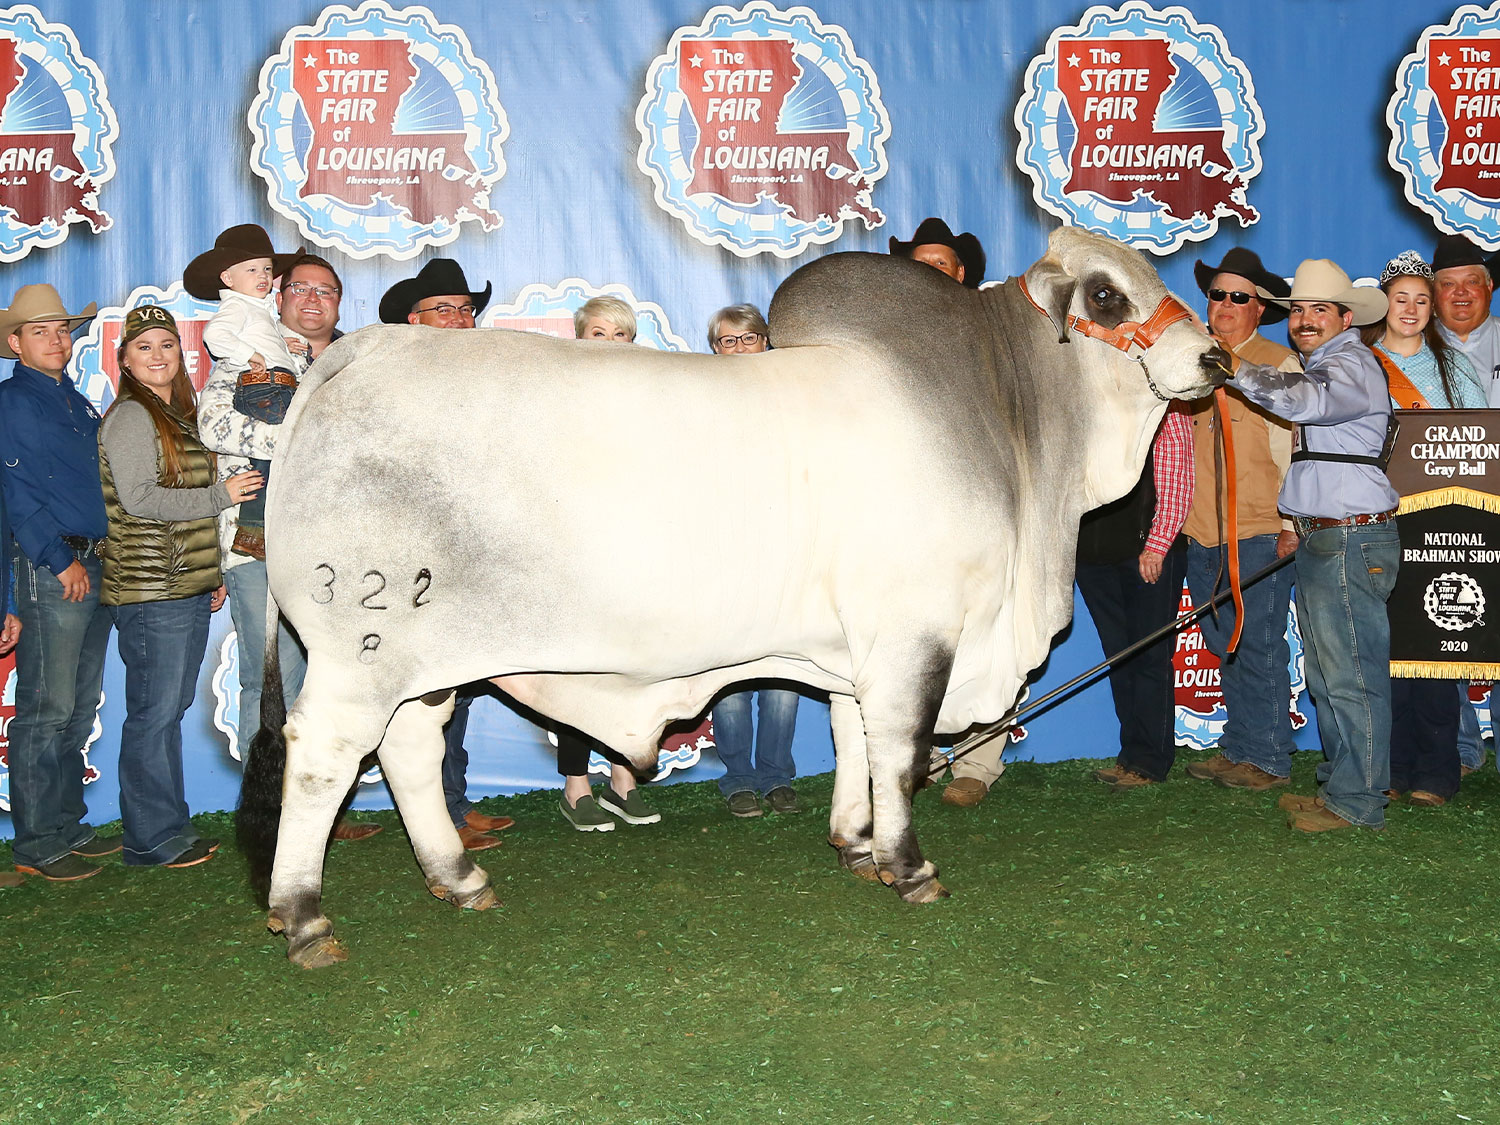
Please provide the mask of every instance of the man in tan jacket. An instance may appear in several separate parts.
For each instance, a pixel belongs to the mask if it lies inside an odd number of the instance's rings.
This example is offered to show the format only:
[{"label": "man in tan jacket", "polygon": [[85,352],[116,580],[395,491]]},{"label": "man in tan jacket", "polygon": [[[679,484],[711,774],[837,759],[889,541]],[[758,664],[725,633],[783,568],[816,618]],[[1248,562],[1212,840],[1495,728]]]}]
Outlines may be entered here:
[{"label": "man in tan jacket", "polygon": [[[1200,619],[1205,644],[1221,659],[1221,688],[1228,717],[1214,757],[1187,767],[1188,775],[1232,788],[1263,789],[1288,784],[1293,740],[1289,714],[1291,692],[1285,629],[1295,564],[1289,564],[1244,590],[1245,625],[1236,653],[1226,659],[1223,651],[1235,623],[1234,607],[1226,605]],[[1247,578],[1297,548],[1297,534],[1277,510],[1277,499],[1292,453],[1292,426],[1250,404],[1231,385],[1228,396],[1235,451],[1240,566]],[[1259,326],[1284,320],[1286,311],[1260,301],[1255,286],[1282,297],[1291,291],[1285,280],[1264,268],[1255,252],[1234,247],[1216,268],[1198,260],[1194,274],[1208,301],[1206,322],[1215,338],[1247,362],[1301,371],[1294,352],[1261,336]],[[1188,582],[1194,605],[1201,605],[1227,584],[1227,555],[1223,547],[1227,502],[1215,432],[1219,424],[1211,397],[1192,404],[1196,489],[1183,530],[1188,538]]]}]

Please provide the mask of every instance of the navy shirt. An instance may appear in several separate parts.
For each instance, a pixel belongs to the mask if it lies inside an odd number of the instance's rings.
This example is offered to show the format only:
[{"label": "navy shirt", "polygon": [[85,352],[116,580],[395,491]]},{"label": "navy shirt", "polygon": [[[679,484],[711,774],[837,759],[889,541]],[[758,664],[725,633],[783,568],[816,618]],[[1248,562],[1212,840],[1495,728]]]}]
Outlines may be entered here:
[{"label": "navy shirt", "polygon": [[62,534],[102,540],[107,534],[108,524],[101,486],[97,439],[100,414],[65,374],[60,382],[17,361],[12,376],[0,384],[0,482],[14,539],[33,564],[59,575],[75,560],[74,552],[61,541]]},{"label": "navy shirt", "polygon": [[0,593],[0,614],[15,614],[14,586],[11,574],[11,562],[12,540],[4,500],[3,489],[0,489],[0,583],[3,583],[3,593]]}]

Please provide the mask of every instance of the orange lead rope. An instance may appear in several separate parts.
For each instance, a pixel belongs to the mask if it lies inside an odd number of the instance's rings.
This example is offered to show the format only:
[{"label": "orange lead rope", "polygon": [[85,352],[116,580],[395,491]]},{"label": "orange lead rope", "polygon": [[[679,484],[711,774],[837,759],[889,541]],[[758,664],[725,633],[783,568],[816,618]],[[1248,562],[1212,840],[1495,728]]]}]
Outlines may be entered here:
[{"label": "orange lead rope", "polygon": [[1228,400],[1226,390],[1220,385],[1214,392],[1224,453],[1223,471],[1226,485],[1227,528],[1225,534],[1231,591],[1236,617],[1233,629],[1226,648],[1226,656],[1236,650],[1244,622],[1244,614],[1237,530],[1237,484],[1234,454],[1233,433],[1228,410]]}]

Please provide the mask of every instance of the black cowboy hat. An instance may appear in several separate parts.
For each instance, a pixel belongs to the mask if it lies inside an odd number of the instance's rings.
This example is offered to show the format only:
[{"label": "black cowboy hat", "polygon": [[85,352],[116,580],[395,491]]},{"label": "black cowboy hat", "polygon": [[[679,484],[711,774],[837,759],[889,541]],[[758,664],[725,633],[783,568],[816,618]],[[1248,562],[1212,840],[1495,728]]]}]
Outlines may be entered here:
[{"label": "black cowboy hat", "polygon": [[903,242],[892,235],[889,240],[889,254],[909,257],[916,246],[932,244],[945,245],[954,250],[963,266],[965,275],[962,284],[970,288],[978,288],[983,280],[986,263],[986,256],[977,237],[967,232],[955,236],[945,221],[934,216],[923,220],[910,241]]},{"label": "black cowboy hat", "polygon": [[273,264],[273,277],[281,276],[293,260],[305,252],[303,247],[292,253],[275,253],[268,233],[259,224],[242,224],[226,229],[217,237],[213,248],[195,257],[184,270],[183,286],[190,295],[200,300],[217,301],[224,286],[220,276],[225,269],[251,259],[270,258]]},{"label": "black cowboy hat", "polygon": [[406,324],[413,307],[429,297],[467,294],[474,303],[476,316],[488,305],[492,292],[492,283],[488,283],[482,292],[471,291],[462,269],[456,261],[446,258],[434,258],[426,264],[416,276],[396,283],[382,296],[379,306],[380,321],[387,324]]},{"label": "black cowboy hat", "polygon": [[[1232,247],[1218,266],[1211,266],[1199,259],[1194,265],[1194,275],[1200,290],[1206,296],[1214,277],[1221,273],[1230,273],[1244,277],[1273,296],[1286,298],[1292,290],[1285,279],[1266,269],[1255,252],[1241,247]],[[1287,309],[1269,302],[1263,302],[1264,309],[1261,324],[1277,323],[1287,317]]]},{"label": "black cowboy hat", "polygon": [[1439,237],[1433,253],[1432,268],[1434,272],[1444,269],[1463,266],[1478,265],[1486,269],[1492,280],[1500,280],[1500,255],[1488,255],[1476,244],[1465,236],[1457,234],[1446,234]]}]

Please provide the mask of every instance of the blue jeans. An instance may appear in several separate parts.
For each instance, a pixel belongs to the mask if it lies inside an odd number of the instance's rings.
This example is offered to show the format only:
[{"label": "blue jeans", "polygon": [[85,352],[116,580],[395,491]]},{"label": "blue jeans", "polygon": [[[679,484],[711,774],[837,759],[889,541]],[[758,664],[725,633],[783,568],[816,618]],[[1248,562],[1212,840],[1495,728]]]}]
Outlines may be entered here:
[{"label": "blue jeans", "polygon": [[118,649],[126,670],[126,716],[120,736],[119,772],[124,841],[123,862],[127,865],[156,865],[174,860],[200,839],[191,824],[184,791],[181,723],[194,698],[207,643],[210,617],[209,593],[189,597],[113,607]]},{"label": "blue jeans", "polygon": [[1317,768],[1326,807],[1353,824],[1370,827],[1384,826],[1385,791],[1390,785],[1391,684],[1389,674],[1390,636],[1386,605],[1397,576],[1401,548],[1395,520],[1379,524],[1321,529],[1303,537],[1298,555],[1297,607],[1303,634],[1307,680],[1317,711],[1319,729],[1326,761]]},{"label": "blue jeans", "polygon": [[456,691],[454,713],[443,729],[445,748],[441,773],[445,803],[452,822],[457,829],[463,827],[467,815],[473,808],[466,795],[466,777],[469,755],[464,744],[470,710],[473,700],[483,693],[482,684],[461,685]]},{"label": "blue jeans", "polygon": [[65,601],[61,581],[49,570],[35,568],[19,549],[14,550],[17,613],[23,627],[16,655],[17,683],[14,718],[10,726],[9,761],[14,863],[37,867],[60,859],[96,835],[85,819],[83,748],[87,745],[101,697],[103,669],[111,625],[110,613],[99,604],[102,565],[94,553],[76,555],[88,574],[91,589],[82,602]]},{"label": "blue jeans", "polygon": [[[265,643],[267,584],[264,560],[250,559],[225,571],[224,576],[230,602],[230,610],[237,637],[240,688],[238,738],[241,761],[247,760],[250,741],[259,729]],[[278,652],[285,700],[289,707],[300,691],[306,668],[305,654],[282,618],[278,630]]]},{"label": "blue jeans", "polygon": [[[796,774],[792,746],[799,695],[791,690],[763,688],[757,692],[746,691],[724,697],[711,709],[715,743],[726,773],[717,784],[725,797],[741,791],[757,791],[763,794],[790,784]],[[752,727],[751,700],[759,695],[757,722]],[[752,764],[752,740],[755,758]]]},{"label": "blue jeans", "polygon": [[[1297,564],[1288,563],[1243,591],[1245,624],[1237,651],[1226,660],[1224,652],[1236,620],[1233,603],[1227,602],[1198,620],[1205,644],[1221,660],[1221,687],[1228,717],[1217,748],[1232,763],[1248,763],[1278,777],[1289,777],[1295,746],[1289,712],[1291,700],[1288,646],[1285,637],[1288,610]],[[1212,598],[1223,549],[1188,542],[1187,579],[1194,606],[1202,606]],[[1238,540],[1242,573],[1251,576],[1276,560],[1277,534],[1267,534]],[[1224,582],[1227,589],[1227,559],[1224,560]]]}]

